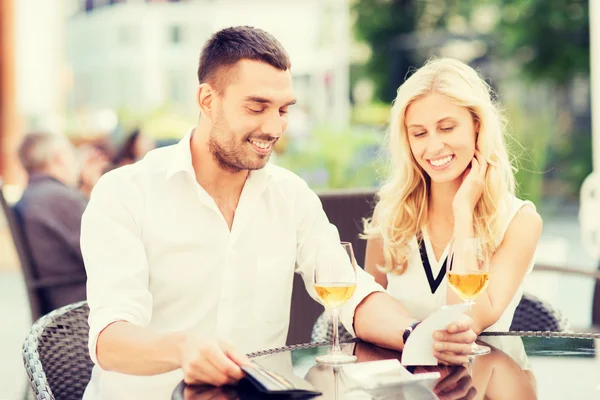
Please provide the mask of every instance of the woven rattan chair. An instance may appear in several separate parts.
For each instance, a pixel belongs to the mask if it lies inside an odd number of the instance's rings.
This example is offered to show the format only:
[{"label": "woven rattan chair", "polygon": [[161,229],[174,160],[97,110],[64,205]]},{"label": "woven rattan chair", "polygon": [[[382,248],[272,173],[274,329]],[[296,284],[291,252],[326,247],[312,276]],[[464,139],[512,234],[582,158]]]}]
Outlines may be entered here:
[{"label": "woven rattan chair", "polygon": [[[323,312],[317,319],[313,327],[311,335],[311,342],[333,342],[333,335],[332,326],[331,315],[325,312]],[[344,326],[340,323],[338,327],[339,341],[345,341],[353,339],[353,336],[346,330]]]},{"label": "woven rattan chair", "polygon": [[546,331],[563,332],[571,329],[568,322],[561,312],[549,303],[540,299],[533,295],[528,293],[524,293],[522,298],[515,311],[512,322],[510,327],[510,331]]},{"label": "woven rattan chair", "polygon": [[89,311],[87,302],[83,301],[60,308],[46,315],[34,323],[23,345],[23,359],[33,392],[36,400],[76,400],[80,400],[90,379],[93,364],[88,353],[88,339],[89,327],[87,322]]}]

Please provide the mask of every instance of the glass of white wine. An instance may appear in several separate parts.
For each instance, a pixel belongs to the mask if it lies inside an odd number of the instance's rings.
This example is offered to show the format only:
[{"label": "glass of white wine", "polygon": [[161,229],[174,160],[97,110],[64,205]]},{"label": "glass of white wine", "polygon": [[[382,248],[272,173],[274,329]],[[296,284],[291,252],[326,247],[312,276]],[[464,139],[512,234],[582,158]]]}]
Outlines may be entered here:
[{"label": "glass of white wine", "polygon": [[[454,291],[465,303],[469,305],[469,313],[477,297],[487,286],[489,282],[489,256],[483,245],[483,241],[478,238],[470,238],[466,239],[453,239],[451,247],[452,250],[447,262],[447,277],[449,285]],[[491,351],[489,347],[473,343],[471,355],[475,356],[488,354]]]},{"label": "glass of white wine", "polygon": [[328,354],[316,357],[317,363],[336,364],[350,363],[356,361],[356,357],[342,352],[339,342],[339,310],[353,296],[356,287],[357,267],[351,243],[342,241],[341,245],[328,248],[323,247],[317,251],[315,262],[313,280],[315,290],[324,305],[330,310],[332,315],[333,343],[332,347]]}]

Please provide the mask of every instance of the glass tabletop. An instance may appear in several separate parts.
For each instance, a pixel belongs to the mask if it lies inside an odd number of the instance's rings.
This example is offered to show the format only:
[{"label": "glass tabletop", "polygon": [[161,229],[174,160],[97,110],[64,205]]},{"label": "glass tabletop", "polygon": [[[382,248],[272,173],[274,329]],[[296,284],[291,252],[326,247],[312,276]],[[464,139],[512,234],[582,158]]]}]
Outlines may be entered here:
[{"label": "glass tabletop", "polygon": [[[577,334],[570,338],[566,335],[538,336],[504,336],[482,337],[481,341],[491,345],[493,350],[489,355],[477,357],[467,366],[445,366],[408,368],[415,374],[438,371],[441,375],[439,379],[417,384],[404,385],[383,391],[359,389],[346,375],[343,369],[317,364],[314,359],[319,355],[327,353],[329,345],[307,344],[259,352],[252,357],[254,361],[273,371],[304,379],[311,383],[322,395],[314,399],[485,399],[585,399],[600,398],[600,357],[597,351],[599,340],[596,335]],[[287,398],[282,396],[270,397],[251,390],[235,387],[197,387],[187,386],[182,382],[174,390],[173,399],[197,400],[206,399],[232,399]],[[400,352],[382,348],[365,342],[343,343],[343,350],[358,357],[358,363],[401,358]]]}]

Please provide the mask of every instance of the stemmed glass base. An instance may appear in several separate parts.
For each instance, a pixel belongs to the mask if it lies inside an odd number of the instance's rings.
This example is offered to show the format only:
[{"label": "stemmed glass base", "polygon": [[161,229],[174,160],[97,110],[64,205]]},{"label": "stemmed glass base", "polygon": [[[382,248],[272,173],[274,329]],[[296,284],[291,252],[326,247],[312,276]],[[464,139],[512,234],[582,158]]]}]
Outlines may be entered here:
[{"label": "stemmed glass base", "polygon": [[341,350],[339,353],[331,351],[327,354],[316,357],[316,361],[319,363],[328,364],[341,364],[352,363],[356,361],[357,357],[353,355],[344,354]]},{"label": "stemmed glass base", "polygon": [[491,350],[488,346],[483,345],[479,345],[473,342],[471,351],[470,356],[479,356],[488,354],[492,351]]},{"label": "stemmed glass base", "polygon": [[330,364],[341,364],[352,363],[356,361],[357,357],[353,355],[346,354],[342,352],[339,342],[339,332],[338,328],[339,324],[339,309],[335,308],[331,310],[332,314],[333,343],[332,347],[328,353],[324,355],[316,357],[317,363]]}]

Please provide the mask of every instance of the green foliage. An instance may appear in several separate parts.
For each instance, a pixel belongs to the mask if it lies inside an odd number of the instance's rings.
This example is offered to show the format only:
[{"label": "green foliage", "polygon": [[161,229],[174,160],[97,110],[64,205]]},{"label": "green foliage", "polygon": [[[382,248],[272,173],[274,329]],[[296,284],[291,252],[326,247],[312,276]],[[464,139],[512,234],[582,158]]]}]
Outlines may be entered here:
[{"label": "green foliage", "polygon": [[355,16],[355,31],[357,38],[369,44],[371,48],[371,57],[366,66],[366,72],[375,84],[375,97],[387,103],[391,102],[407,68],[415,61],[411,54],[398,52],[394,47],[392,40],[402,34],[407,34],[412,32],[416,29],[420,7],[418,3],[411,0],[357,0],[353,6],[353,12]]},{"label": "green foliage", "polygon": [[567,194],[575,197],[579,195],[579,191],[586,177],[591,173],[593,168],[592,151],[592,136],[590,131],[584,132],[574,132],[570,134],[563,135],[558,139],[553,152],[553,168],[556,172],[557,177],[560,181],[565,182],[568,190]]},{"label": "green foliage", "polygon": [[371,58],[367,61],[364,71],[356,68],[353,72],[357,74],[363,72],[372,79],[375,85],[375,98],[381,101],[389,103],[395,98],[396,91],[411,68],[420,66],[429,55],[429,49],[419,48],[416,40],[426,37],[433,31],[447,32],[446,26],[450,17],[458,15],[468,17],[474,8],[478,5],[494,3],[494,0],[430,0],[426,1],[414,0],[356,0],[352,8],[355,19],[354,30],[357,39],[368,44],[371,49]]},{"label": "green foliage", "polygon": [[351,123],[359,125],[367,125],[380,127],[384,127],[389,121],[391,106],[385,103],[375,102],[377,103],[370,103],[356,106],[352,109],[351,116]]},{"label": "green foliage", "polygon": [[[409,67],[419,67],[434,48],[418,48],[415,44],[418,39],[429,37],[431,32],[448,33],[448,21],[457,16],[467,22],[467,31],[477,32],[472,27],[477,21],[476,10],[482,6],[492,6],[496,11],[497,22],[490,37],[486,38],[491,54],[509,61],[516,62],[531,79],[563,84],[576,76],[589,74],[589,0],[430,0],[426,1],[412,0],[356,0],[353,6],[356,38],[370,45],[372,55],[363,72],[372,79],[376,87],[375,98],[385,102],[391,102]],[[362,73],[358,68],[354,73]],[[443,45],[443,41],[434,46]]]},{"label": "green foliage", "polygon": [[302,142],[291,142],[283,153],[277,156],[275,163],[296,173],[305,179],[313,189],[371,187],[377,185],[378,174],[381,164],[378,158],[383,134],[376,130],[369,130],[354,128],[339,130],[324,126],[316,129],[312,132],[309,138]]},{"label": "green foliage", "polygon": [[517,169],[515,176],[517,183],[517,195],[521,198],[530,200],[539,205],[542,197],[544,177],[549,152],[558,134],[558,127],[556,115],[548,107],[536,110],[527,110],[518,101],[506,104],[505,113],[509,121],[508,148],[514,159],[513,163]]},{"label": "green foliage", "polygon": [[589,0],[496,0],[501,10],[501,17],[496,31],[497,35],[498,48],[501,56],[506,56],[516,60],[522,64],[523,71],[531,78],[537,80],[541,79],[560,84],[566,83],[575,76],[589,74]]},{"label": "green foliage", "polygon": [[125,131],[132,129],[134,127],[141,127],[144,132],[155,139],[168,139],[181,138],[191,127],[195,126],[196,122],[193,117],[171,108],[165,105],[146,113],[134,113],[127,109],[121,109],[118,113],[120,123]]}]

